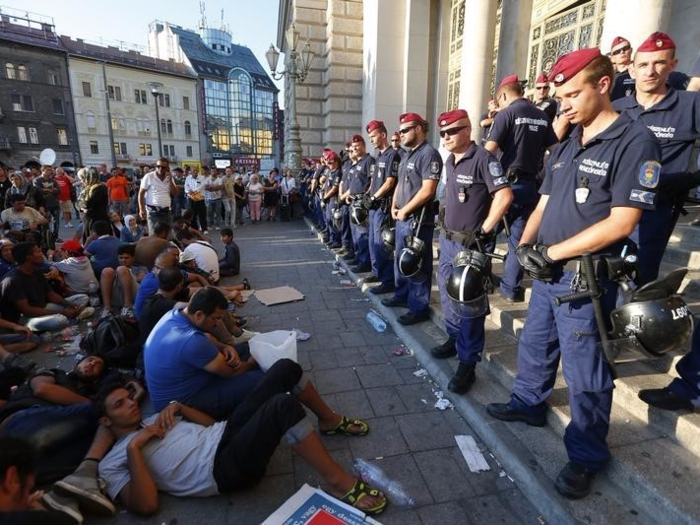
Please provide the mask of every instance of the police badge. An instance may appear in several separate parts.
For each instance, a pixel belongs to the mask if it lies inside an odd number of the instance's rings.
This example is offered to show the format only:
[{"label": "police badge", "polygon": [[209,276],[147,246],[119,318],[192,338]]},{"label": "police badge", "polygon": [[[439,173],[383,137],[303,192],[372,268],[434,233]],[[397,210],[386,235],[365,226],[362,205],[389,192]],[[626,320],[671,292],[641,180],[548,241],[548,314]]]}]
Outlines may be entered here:
[{"label": "police badge", "polygon": [[488,168],[489,172],[493,178],[498,178],[502,176],[503,174],[503,170],[501,165],[500,162],[494,161],[490,162],[489,161]]},{"label": "police badge", "polygon": [[432,174],[436,174],[440,172],[440,163],[437,161],[432,161],[430,165],[430,170]]},{"label": "police badge", "polygon": [[638,181],[643,187],[652,189],[657,187],[660,177],[660,172],[661,166],[659,162],[655,161],[645,161],[641,167],[639,173]]}]

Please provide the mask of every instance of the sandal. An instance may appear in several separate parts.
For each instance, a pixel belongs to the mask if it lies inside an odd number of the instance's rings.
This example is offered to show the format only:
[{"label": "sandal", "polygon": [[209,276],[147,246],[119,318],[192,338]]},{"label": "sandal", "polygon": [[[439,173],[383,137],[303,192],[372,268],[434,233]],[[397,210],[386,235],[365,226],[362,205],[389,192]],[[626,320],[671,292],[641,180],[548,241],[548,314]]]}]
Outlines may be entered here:
[{"label": "sandal", "polygon": [[244,278],[242,282],[243,286],[244,286],[244,290],[251,290],[251,286],[247,278]]},{"label": "sandal", "polygon": [[[364,421],[360,419],[350,419],[345,416],[342,416],[340,421],[334,428],[327,430],[319,430],[320,434],[325,435],[333,435],[340,434],[348,436],[365,436],[369,431],[369,425]],[[360,432],[354,432],[350,430],[350,426],[357,426],[361,427]]]},{"label": "sandal", "polygon": [[[357,479],[354,485],[340,500],[345,503],[346,503],[368,515],[375,515],[383,512],[386,507],[388,502],[386,497],[382,492],[367,485],[359,479]],[[367,496],[372,497],[382,496],[382,497],[379,503],[369,508],[362,508],[357,505]]]}]

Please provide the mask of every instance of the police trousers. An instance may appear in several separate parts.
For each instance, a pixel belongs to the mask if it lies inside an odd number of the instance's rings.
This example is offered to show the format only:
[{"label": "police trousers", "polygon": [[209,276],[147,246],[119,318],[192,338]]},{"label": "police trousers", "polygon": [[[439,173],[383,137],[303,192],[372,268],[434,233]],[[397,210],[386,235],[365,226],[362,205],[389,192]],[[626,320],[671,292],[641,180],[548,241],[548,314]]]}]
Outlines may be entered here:
[{"label": "police trousers", "polygon": [[353,242],[353,249],[358,262],[358,266],[363,267],[370,267],[371,263],[369,249],[369,245],[368,226],[359,226],[350,221],[350,225]]},{"label": "police trousers", "polygon": [[488,312],[477,318],[463,318],[457,315],[452,311],[446,288],[446,284],[452,274],[454,256],[459,252],[465,249],[463,245],[449,240],[441,235],[439,241],[440,252],[437,277],[446,332],[450,338],[455,340],[458,358],[461,363],[472,366],[480,361],[485,342],[485,318]]},{"label": "police trousers", "polygon": [[368,239],[372,270],[372,274],[378,278],[382,284],[389,286],[394,286],[394,263],[391,256],[386,250],[382,241],[381,232],[384,224],[389,214],[380,209],[376,209],[369,212],[369,237]]},{"label": "police trousers", "polygon": [[337,199],[330,199],[326,206],[325,210],[325,219],[328,231],[328,237],[330,241],[334,245],[341,246],[341,232],[336,226],[333,220],[333,212],[336,208],[338,206]]},{"label": "police trousers", "polygon": [[639,222],[630,237],[638,246],[639,286],[657,279],[662,259],[669,240],[675,225],[673,221],[673,205],[666,199],[661,198],[654,210],[645,210]]},{"label": "police trousers", "polygon": [[432,241],[433,243],[434,224],[423,224],[420,228],[418,237],[425,242],[426,249],[423,259],[423,263],[418,278],[409,279],[402,276],[398,269],[399,254],[405,246],[404,237],[413,235],[412,226],[413,220],[396,222],[396,231],[394,271],[395,279],[395,290],[394,297],[400,301],[407,302],[409,310],[415,314],[423,314],[427,312],[429,305],[432,282],[433,250]]},{"label": "police trousers", "polygon": [[342,244],[346,249],[354,251],[354,244],[353,240],[352,231],[350,226],[349,205],[341,205],[342,214],[342,218],[341,237]]},{"label": "police trousers", "polygon": [[673,380],[670,385],[670,389],[675,393],[684,398],[688,399],[696,408],[700,406],[700,319],[694,318],[694,329],[691,350],[676,364],[676,369],[680,377]]},{"label": "police trousers", "polygon": [[[534,415],[543,414],[546,410],[545,402],[552,392],[560,359],[562,360],[563,374],[569,389],[569,400],[571,420],[564,433],[564,442],[570,460],[594,471],[602,470],[611,456],[606,441],[608,432],[612,399],[613,383],[609,368],[605,360],[591,300],[583,300],[557,306],[553,298],[571,293],[571,281],[575,274],[571,272],[561,272],[551,283],[534,281],[529,307],[529,314],[519,341],[517,362],[518,372],[509,404],[516,410]],[[614,283],[600,283],[608,290],[602,297],[604,314],[607,320],[615,305],[616,291]]]},{"label": "police trousers", "polygon": [[319,227],[322,229],[326,228],[327,223],[325,217],[324,210],[321,206],[321,200],[317,193],[314,197],[314,214],[315,220]]}]

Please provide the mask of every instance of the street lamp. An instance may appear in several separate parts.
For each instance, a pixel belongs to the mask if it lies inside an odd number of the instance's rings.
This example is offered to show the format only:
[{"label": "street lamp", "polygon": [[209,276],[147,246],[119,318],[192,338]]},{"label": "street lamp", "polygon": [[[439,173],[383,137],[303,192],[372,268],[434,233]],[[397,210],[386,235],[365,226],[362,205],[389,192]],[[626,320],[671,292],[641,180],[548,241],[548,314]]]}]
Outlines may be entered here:
[{"label": "street lamp", "polygon": [[296,106],[296,82],[303,83],[307,77],[314,55],[308,39],[300,53],[297,49],[299,33],[293,23],[285,35],[288,50],[287,57],[287,69],[277,72],[280,51],[272,44],[266,53],[266,58],[274,79],[277,80],[285,78],[285,82],[289,87],[289,128],[285,150],[287,157],[285,165],[296,174],[301,170],[301,152],[300,127],[297,119]]},{"label": "street lamp", "polygon": [[159,98],[162,94],[163,84],[159,82],[148,82],[147,85],[151,92],[154,97],[155,102],[156,116],[156,124],[158,141],[158,145],[159,157],[164,157],[163,153],[160,122],[159,113]]}]

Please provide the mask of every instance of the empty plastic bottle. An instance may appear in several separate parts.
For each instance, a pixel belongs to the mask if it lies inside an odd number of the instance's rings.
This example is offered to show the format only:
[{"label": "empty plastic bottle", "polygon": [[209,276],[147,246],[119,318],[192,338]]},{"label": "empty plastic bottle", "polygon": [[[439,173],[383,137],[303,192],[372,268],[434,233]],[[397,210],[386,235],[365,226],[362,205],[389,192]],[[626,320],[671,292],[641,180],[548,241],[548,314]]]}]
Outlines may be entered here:
[{"label": "empty plastic bottle", "polygon": [[387,327],[386,323],[382,317],[374,311],[370,310],[366,315],[366,319],[377,332],[385,332]]},{"label": "empty plastic bottle", "polygon": [[380,468],[358,457],[354,464],[354,468],[362,480],[373,487],[382,491],[393,504],[400,506],[415,506],[416,502],[412,497],[408,495],[401,483],[395,480],[391,480]]},{"label": "empty plastic bottle", "polygon": [[100,302],[98,292],[98,287],[96,281],[90,281],[88,288],[89,302],[90,306],[95,307],[99,306]]}]

